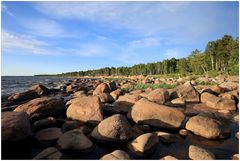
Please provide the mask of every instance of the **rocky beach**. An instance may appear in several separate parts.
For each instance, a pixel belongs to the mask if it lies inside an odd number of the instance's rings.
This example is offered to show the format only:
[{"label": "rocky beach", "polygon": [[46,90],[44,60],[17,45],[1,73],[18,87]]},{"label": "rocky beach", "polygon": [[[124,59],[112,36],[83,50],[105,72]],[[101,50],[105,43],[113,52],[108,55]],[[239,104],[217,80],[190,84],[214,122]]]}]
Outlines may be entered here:
[{"label": "rocky beach", "polygon": [[[229,159],[239,159],[239,88],[239,81],[238,76],[230,76],[220,75],[216,77],[202,76],[197,78],[189,76],[177,78],[166,77],[136,76],[121,78],[101,78],[97,79],[87,78],[73,78],[59,83],[49,82],[49,86],[38,83],[23,91],[2,96],[1,106],[2,146],[2,159],[93,159],[112,160],[119,159],[123,160],[136,159],[158,159],[165,160],[188,159],[198,160]],[[137,88],[140,84],[147,88]]]}]

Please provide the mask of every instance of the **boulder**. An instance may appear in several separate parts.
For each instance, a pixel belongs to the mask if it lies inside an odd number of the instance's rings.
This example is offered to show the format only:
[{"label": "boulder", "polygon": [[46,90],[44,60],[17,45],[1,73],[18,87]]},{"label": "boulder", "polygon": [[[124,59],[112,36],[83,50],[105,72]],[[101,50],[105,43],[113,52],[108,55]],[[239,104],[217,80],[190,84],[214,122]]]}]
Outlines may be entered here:
[{"label": "boulder", "polygon": [[29,90],[32,90],[36,92],[39,96],[42,95],[46,95],[50,93],[50,90],[46,87],[40,84],[37,84],[29,88]]},{"label": "boulder", "polygon": [[59,150],[58,152],[58,149],[54,147],[49,147],[45,149],[34,157],[33,159],[36,160],[44,159],[45,160],[57,160],[62,159],[63,155]]},{"label": "boulder", "polygon": [[114,102],[114,100],[112,96],[108,93],[100,93],[102,94],[98,95],[100,99],[101,102],[104,103],[110,103]]},{"label": "boulder", "polygon": [[59,147],[63,150],[70,150],[85,151],[83,152],[92,150],[93,144],[90,139],[83,134],[80,130],[76,129],[69,131],[64,133],[64,134],[60,136],[57,143],[58,143]]},{"label": "boulder", "polygon": [[47,128],[51,127],[56,126],[57,121],[56,120],[54,117],[47,117],[49,118],[42,119],[35,122],[34,123],[33,125],[34,129],[40,130],[39,129]]},{"label": "boulder", "polygon": [[215,157],[213,153],[203,148],[197,146],[191,145],[189,147],[189,158],[193,160],[215,160]]},{"label": "boulder", "polygon": [[103,120],[102,103],[101,105],[100,99],[96,96],[83,96],[72,100],[70,105],[68,108],[66,113],[67,117],[71,119],[89,123],[94,125],[99,123],[99,122]]},{"label": "boulder", "polygon": [[197,135],[199,135],[208,139],[212,139],[223,138],[227,137],[229,134],[229,130],[227,127],[226,128],[222,122],[216,119],[211,118],[206,116],[196,115],[198,116],[191,117],[186,124],[186,129],[191,131],[192,132]]},{"label": "boulder", "polygon": [[207,103],[206,104],[207,106],[213,108],[213,109],[222,110],[236,110],[236,105],[235,100],[227,99],[221,98],[223,97],[218,97],[212,94],[205,92],[201,94],[201,102]]},{"label": "boulder", "polygon": [[110,95],[114,98],[112,99],[117,100],[119,96],[120,96],[122,92],[121,89],[117,89],[117,90],[111,92]]},{"label": "boulder", "polygon": [[141,135],[132,141],[128,144],[128,147],[131,152],[133,152],[134,155],[139,156],[144,156],[149,154],[154,151],[154,150],[158,144],[159,142],[159,140],[156,134],[152,133],[148,133]]},{"label": "boulder", "polygon": [[48,116],[55,116],[61,114],[65,109],[64,103],[62,99],[51,97],[40,97],[42,98],[37,98],[30,101],[26,103],[22,104],[18,106],[17,107],[14,111],[18,112],[22,112],[22,111],[27,113],[30,117],[35,114],[38,113],[47,117]]},{"label": "boulder", "polygon": [[120,96],[113,104],[114,108],[118,111],[120,112],[118,113],[127,113],[136,102],[140,99],[141,99],[141,96],[138,94],[125,94],[124,96]]},{"label": "boulder", "polygon": [[80,122],[75,120],[73,121],[67,120],[62,126],[62,130],[65,131],[69,131],[74,129],[79,128],[84,125],[83,124],[83,123]]},{"label": "boulder", "polygon": [[2,112],[1,115],[2,137],[2,141],[17,141],[22,140],[26,138],[30,137],[31,133],[31,129],[30,122],[29,122],[27,114],[24,112]]},{"label": "boulder", "polygon": [[237,90],[239,85],[238,84],[237,82],[224,82],[219,85],[220,87],[225,89],[225,92],[227,90],[228,91]]},{"label": "boulder", "polygon": [[116,150],[111,153],[107,154],[102,157],[101,156],[101,160],[131,160],[130,156],[124,151],[122,150]]},{"label": "boulder", "polygon": [[12,94],[12,95],[8,97],[8,100],[18,102],[29,100],[39,97],[39,96],[36,92],[32,90],[27,90],[29,91],[24,91],[26,92]]},{"label": "boulder", "polygon": [[190,81],[188,81],[182,85],[178,86],[176,89],[178,97],[182,98],[187,102],[200,102],[200,95],[198,91],[194,88]]},{"label": "boulder", "polygon": [[147,95],[147,99],[153,102],[160,104],[164,104],[164,103],[169,101],[170,95],[169,97],[169,93],[166,89],[158,88],[160,89],[156,89],[152,91]]},{"label": "boulder", "polygon": [[41,130],[40,131],[36,133],[35,138],[40,146],[50,146],[55,144],[58,139],[62,134],[61,129],[59,128],[49,128]]},{"label": "boulder", "polygon": [[176,109],[163,105],[161,105],[151,102],[144,98],[143,98],[137,102],[132,108],[132,109],[129,113],[131,117],[136,123],[141,124],[145,124],[160,128],[166,128],[175,129],[180,127],[185,117],[185,115],[180,111]]},{"label": "boulder", "polygon": [[124,115],[116,114],[105,119],[101,122],[99,123],[97,127],[95,127],[91,134],[92,137],[101,142],[117,142],[126,141],[132,138],[133,137],[133,133],[131,125],[128,122],[125,116]]},{"label": "boulder", "polygon": [[108,84],[104,83],[100,83],[102,84],[99,84],[93,92],[93,95],[98,95],[102,93],[110,93],[111,91],[109,88]]}]

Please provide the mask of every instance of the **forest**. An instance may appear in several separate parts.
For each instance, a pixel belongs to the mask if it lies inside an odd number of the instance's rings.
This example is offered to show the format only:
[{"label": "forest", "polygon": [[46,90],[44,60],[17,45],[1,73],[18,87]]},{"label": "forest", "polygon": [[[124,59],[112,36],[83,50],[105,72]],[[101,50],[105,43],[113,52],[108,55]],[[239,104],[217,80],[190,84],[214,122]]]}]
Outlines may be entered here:
[{"label": "forest", "polygon": [[[208,42],[205,48],[205,51],[201,51],[197,49],[193,50],[188,57],[179,59],[173,58],[151,63],[134,65],[131,67],[107,67],[93,70],[81,71],[70,72],[53,75],[56,76],[116,76],[142,75],[151,75],[174,74],[198,74],[198,75],[210,73],[223,73],[231,75],[238,75],[239,61],[239,39],[228,35],[226,35],[220,39],[213,41]],[[36,75],[39,76],[44,76],[42,75]]]}]

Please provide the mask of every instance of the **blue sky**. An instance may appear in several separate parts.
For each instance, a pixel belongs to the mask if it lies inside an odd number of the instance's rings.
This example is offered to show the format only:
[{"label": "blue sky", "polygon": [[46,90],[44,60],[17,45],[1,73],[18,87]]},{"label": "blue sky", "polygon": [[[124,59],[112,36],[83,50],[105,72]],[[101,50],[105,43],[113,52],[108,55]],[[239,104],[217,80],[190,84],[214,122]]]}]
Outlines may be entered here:
[{"label": "blue sky", "polygon": [[207,42],[218,39],[227,34],[237,37],[239,24],[238,19],[238,2],[125,2],[85,2],[2,2],[1,10],[2,22],[2,38],[1,61],[2,75],[30,75],[48,73],[48,74],[93,69],[104,67],[110,67],[129,66],[140,63],[155,62],[174,57],[179,58],[188,56],[193,49],[198,49],[203,51]]}]

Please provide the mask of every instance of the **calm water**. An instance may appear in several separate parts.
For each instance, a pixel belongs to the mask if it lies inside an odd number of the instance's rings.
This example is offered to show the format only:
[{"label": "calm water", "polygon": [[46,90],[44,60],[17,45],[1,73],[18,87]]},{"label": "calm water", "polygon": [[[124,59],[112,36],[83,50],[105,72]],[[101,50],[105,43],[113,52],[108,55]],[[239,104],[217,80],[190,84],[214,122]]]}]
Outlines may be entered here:
[{"label": "calm water", "polygon": [[74,78],[61,78],[47,77],[43,77],[25,76],[2,76],[1,79],[1,91],[2,95],[6,95],[17,92],[22,92],[24,91],[33,85],[39,83],[45,86],[50,87],[55,87],[61,84],[65,81],[67,81]]}]

